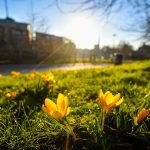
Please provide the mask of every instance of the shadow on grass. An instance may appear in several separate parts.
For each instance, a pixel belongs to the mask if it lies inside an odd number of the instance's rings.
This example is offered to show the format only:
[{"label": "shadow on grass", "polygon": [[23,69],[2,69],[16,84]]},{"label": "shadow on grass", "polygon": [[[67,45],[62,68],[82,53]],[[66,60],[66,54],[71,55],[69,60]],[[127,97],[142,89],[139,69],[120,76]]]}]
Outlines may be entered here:
[{"label": "shadow on grass", "polygon": [[122,81],[120,82],[124,82],[126,84],[135,84],[140,86],[144,86],[147,85],[148,82],[146,80],[145,82],[143,78],[140,78],[142,79],[135,77],[126,77],[120,80]]}]

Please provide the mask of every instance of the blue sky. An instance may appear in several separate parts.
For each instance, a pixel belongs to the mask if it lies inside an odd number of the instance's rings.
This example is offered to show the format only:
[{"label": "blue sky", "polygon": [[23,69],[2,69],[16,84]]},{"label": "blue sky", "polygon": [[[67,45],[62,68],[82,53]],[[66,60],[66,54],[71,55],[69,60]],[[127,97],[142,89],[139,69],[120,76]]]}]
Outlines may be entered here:
[{"label": "blue sky", "polygon": [[[84,48],[93,48],[95,44],[99,43],[98,42],[99,37],[100,39],[100,43],[101,47],[105,45],[109,45],[112,46],[117,45],[120,41],[124,41],[128,42],[136,47],[141,43],[136,41],[136,37],[132,34],[121,29],[125,23],[126,21],[126,14],[120,13],[114,15],[114,13],[107,21],[105,14],[101,15],[101,13],[99,12],[92,14],[88,11],[71,13],[63,13],[55,6],[57,5],[50,5],[52,2],[52,0],[7,0],[8,4],[9,13],[9,17],[10,17],[19,22],[22,22],[31,23],[32,13],[35,13],[35,22],[34,29],[37,30],[41,32],[48,32],[49,34],[53,34],[55,35],[68,37],[74,41],[77,47]],[[6,16],[5,5],[4,0],[0,0],[0,18],[5,18]],[[66,5],[62,8],[68,10],[73,8],[70,6],[66,6]],[[36,23],[39,21],[41,23]],[[117,36],[112,36],[115,34]],[[33,7],[30,6],[33,5]]]}]

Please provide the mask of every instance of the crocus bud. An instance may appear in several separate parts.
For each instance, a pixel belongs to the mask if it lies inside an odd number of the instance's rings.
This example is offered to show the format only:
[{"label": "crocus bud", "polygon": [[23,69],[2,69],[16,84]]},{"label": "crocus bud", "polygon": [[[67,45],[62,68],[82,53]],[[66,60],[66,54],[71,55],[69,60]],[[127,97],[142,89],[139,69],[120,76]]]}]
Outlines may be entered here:
[{"label": "crocus bud", "polygon": [[137,125],[141,123],[147,118],[148,114],[148,110],[144,108],[143,108],[139,113],[136,118],[136,123]]}]

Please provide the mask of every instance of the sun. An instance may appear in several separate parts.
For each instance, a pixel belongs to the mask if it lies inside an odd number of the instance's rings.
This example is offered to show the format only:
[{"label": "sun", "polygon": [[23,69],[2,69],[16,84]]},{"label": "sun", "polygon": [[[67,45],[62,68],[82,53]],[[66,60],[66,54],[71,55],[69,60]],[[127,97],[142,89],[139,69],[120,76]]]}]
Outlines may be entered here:
[{"label": "sun", "polygon": [[97,45],[99,30],[98,32],[98,27],[96,23],[91,19],[86,17],[76,16],[78,17],[73,17],[72,19],[67,22],[63,32],[65,36],[73,40],[75,43],[78,49],[79,48],[89,48],[89,49],[93,48],[96,43]]}]

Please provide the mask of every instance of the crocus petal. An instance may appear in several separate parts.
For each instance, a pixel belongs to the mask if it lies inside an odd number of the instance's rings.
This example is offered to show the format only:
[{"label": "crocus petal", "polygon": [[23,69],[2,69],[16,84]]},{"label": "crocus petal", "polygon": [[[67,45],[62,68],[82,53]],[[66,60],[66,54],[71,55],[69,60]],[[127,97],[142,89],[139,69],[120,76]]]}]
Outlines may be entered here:
[{"label": "crocus petal", "polygon": [[67,99],[66,95],[62,101],[61,105],[59,109],[59,111],[63,116],[66,115],[68,106],[68,97]]},{"label": "crocus petal", "polygon": [[102,96],[105,97],[112,92],[108,91]]},{"label": "crocus petal", "polygon": [[59,94],[57,98],[57,107],[61,107],[63,99],[64,99],[64,95],[60,93]]},{"label": "crocus petal", "polygon": [[59,112],[63,114],[65,107],[64,95],[60,93],[58,96],[57,101],[57,107]]},{"label": "crocus petal", "polygon": [[51,100],[47,98],[46,97],[44,104],[48,112],[55,111],[57,110],[57,107],[55,103]]},{"label": "crocus petal", "polygon": [[124,100],[124,98],[121,98],[117,103],[116,101],[116,106],[120,105]]},{"label": "crocus petal", "polygon": [[62,111],[62,112],[64,116],[67,112],[68,104],[68,98],[66,96],[64,97],[65,107]]},{"label": "crocus petal", "polygon": [[52,111],[51,114],[52,117],[57,120],[63,120],[61,119],[65,116],[62,116],[62,114],[60,112],[56,111]]},{"label": "crocus petal", "polygon": [[114,101],[117,102],[119,101],[120,97],[120,93],[116,94],[114,97]]},{"label": "crocus petal", "polygon": [[67,96],[64,97],[65,107],[68,107],[68,100]]},{"label": "crocus petal", "polygon": [[113,97],[112,93],[107,93],[105,97],[104,96],[104,100],[108,106],[109,105],[112,104],[114,101],[114,95]]},{"label": "crocus petal", "polygon": [[104,100],[104,95],[102,90],[99,91],[99,95],[98,104],[103,106],[102,107],[102,108],[106,106],[106,102]]},{"label": "crocus petal", "polygon": [[139,113],[137,117],[136,118],[136,124],[140,124],[141,123],[147,118],[148,114],[148,110],[144,108],[139,112]]},{"label": "crocus petal", "polygon": [[65,116],[69,114],[70,110],[70,108],[68,108],[68,98],[62,94],[59,94],[57,100],[57,105],[52,101],[50,99],[46,98],[45,101],[45,102],[42,106],[42,108],[44,111],[45,112],[51,116],[55,119],[58,120],[62,120]]},{"label": "crocus petal", "polygon": [[[117,94],[117,95],[113,97],[113,102],[111,103],[107,106],[108,108],[107,107],[108,111],[109,111],[115,107],[119,105],[123,102],[123,97],[121,100],[120,97],[120,93]],[[120,99],[120,100],[119,101],[119,99]]]},{"label": "crocus petal", "polygon": [[106,108],[107,112],[111,111],[111,109],[112,109],[116,106],[114,101],[113,103],[112,103],[108,105],[107,106]]},{"label": "crocus petal", "polygon": [[109,91],[107,91],[104,95],[102,90],[99,91],[99,92],[99,95],[98,104],[101,105],[102,110],[104,114],[106,114],[112,109],[116,106],[120,105],[123,101],[123,97],[121,100],[120,97],[120,93],[116,94],[115,96]]},{"label": "crocus petal", "polygon": [[71,108],[69,106],[67,109],[66,115],[68,115],[70,112]]},{"label": "crocus petal", "polygon": [[42,108],[42,110],[49,115],[51,115],[49,111],[47,109],[43,103]]},{"label": "crocus petal", "polygon": [[99,98],[103,98],[103,94],[104,96],[102,89],[99,91]]}]

